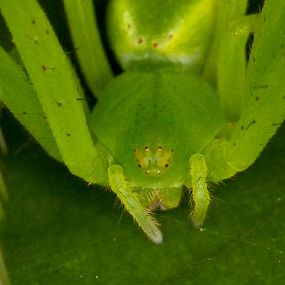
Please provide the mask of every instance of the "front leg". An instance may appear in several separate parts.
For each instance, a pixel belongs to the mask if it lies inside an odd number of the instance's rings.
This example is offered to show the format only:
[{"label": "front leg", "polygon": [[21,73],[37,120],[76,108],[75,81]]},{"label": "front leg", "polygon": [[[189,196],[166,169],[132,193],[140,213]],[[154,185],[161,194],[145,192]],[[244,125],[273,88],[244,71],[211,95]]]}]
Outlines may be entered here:
[{"label": "front leg", "polygon": [[108,168],[109,181],[112,191],[116,194],[123,204],[126,209],[133,217],[138,224],[147,235],[153,242],[158,244],[162,243],[163,238],[160,230],[159,230],[157,221],[153,218],[149,210],[143,207],[141,202],[138,196],[128,184],[124,175],[122,167],[118,165],[113,165]]}]

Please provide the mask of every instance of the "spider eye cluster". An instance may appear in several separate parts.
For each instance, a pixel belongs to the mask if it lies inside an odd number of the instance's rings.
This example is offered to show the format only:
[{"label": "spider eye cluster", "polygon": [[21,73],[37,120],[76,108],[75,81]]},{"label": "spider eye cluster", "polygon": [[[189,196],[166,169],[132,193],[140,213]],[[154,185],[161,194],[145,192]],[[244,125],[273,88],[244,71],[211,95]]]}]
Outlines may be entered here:
[{"label": "spider eye cluster", "polygon": [[136,160],[137,166],[141,169],[143,170],[146,175],[155,176],[159,176],[166,172],[165,171],[171,167],[171,163],[173,158],[173,153],[174,153],[173,149],[172,149],[165,147],[158,145],[160,146],[146,146],[139,148],[134,149],[134,153]]}]

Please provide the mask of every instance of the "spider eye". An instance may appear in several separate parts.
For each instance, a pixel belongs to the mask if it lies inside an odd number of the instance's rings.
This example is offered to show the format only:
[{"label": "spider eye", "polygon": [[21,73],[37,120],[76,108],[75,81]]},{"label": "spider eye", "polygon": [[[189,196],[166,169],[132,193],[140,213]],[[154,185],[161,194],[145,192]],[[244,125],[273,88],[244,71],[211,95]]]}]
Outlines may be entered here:
[{"label": "spider eye", "polygon": [[140,148],[139,147],[134,149],[134,154],[136,159],[137,165],[137,167],[143,169],[145,174],[153,176],[158,176],[163,174],[166,172],[166,168],[169,168],[171,164],[173,156],[173,149],[165,147],[161,145],[155,146],[147,146],[147,145]]}]

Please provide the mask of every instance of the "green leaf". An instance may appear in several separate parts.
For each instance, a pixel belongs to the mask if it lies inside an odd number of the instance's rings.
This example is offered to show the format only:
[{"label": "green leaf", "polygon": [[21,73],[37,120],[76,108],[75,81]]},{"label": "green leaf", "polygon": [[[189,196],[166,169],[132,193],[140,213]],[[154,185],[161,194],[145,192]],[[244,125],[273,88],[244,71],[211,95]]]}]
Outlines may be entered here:
[{"label": "green leaf", "polygon": [[[86,183],[69,174],[65,167],[49,158],[35,143],[15,155],[11,154],[5,161],[6,184],[9,190],[10,201],[6,208],[7,217],[3,237],[4,251],[11,280],[13,285],[32,284],[76,285],[85,284],[178,284],[182,285],[199,284],[282,284],[285,277],[284,265],[285,259],[285,178],[284,174],[285,166],[285,126],[282,127],[262,155],[251,168],[219,186],[213,186],[212,191],[213,199],[203,232],[194,228],[188,218],[189,208],[185,200],[178,209],[157,214],[164,236],[164,243],[158,246],[151,243],[133,222],[129,214],[123,212],[117,203],[114,194],[98,187],[88,187]],[[6,125],[6,130],[15,130],[15,125]],[[13,143],[18,144],[17,137]]]}]

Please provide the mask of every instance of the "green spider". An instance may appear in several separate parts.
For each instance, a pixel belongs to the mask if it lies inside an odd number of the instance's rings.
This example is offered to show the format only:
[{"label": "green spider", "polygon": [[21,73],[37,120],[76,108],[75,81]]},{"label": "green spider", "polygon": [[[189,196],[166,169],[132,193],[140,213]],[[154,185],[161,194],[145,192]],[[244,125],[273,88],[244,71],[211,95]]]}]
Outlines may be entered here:
[{"label": "green spider", "polygon": [[[157,222],[151,212],[156,209],[167,210],[178,206],[184,189],[190,191],[192,208],[191,217],[196,226],[202,227],[211,198],[208,189],[210,183],[217,183],[246,169],[253,163],[285,118],[284,57],[285,6],[284,1],[266,0],[261,14],[246,15],[247,1],[180,0],[175,1],[149,0],[134,1],[128,0],[111,0],[108,9],[108,32],[111,46],[118,61],[124,70],[122,74],[113,78],[98,37],[91,0],[64,1],[72,37],[83,73],[90,88],[99,100],[94,109],[90,114],[78,80],[67,58],[61,48],[48,21],[36,1],[0,0],[0,7],[26,72],[1,48],[0,57],[2,64],[0,71],[0,98],[52,157],[65,163],[72,173],[91,183],[109,186],[148,237],[155,243],[161,243],[163,239]],[[250,36],[254,39],[249,54],[246,47]]]}]

